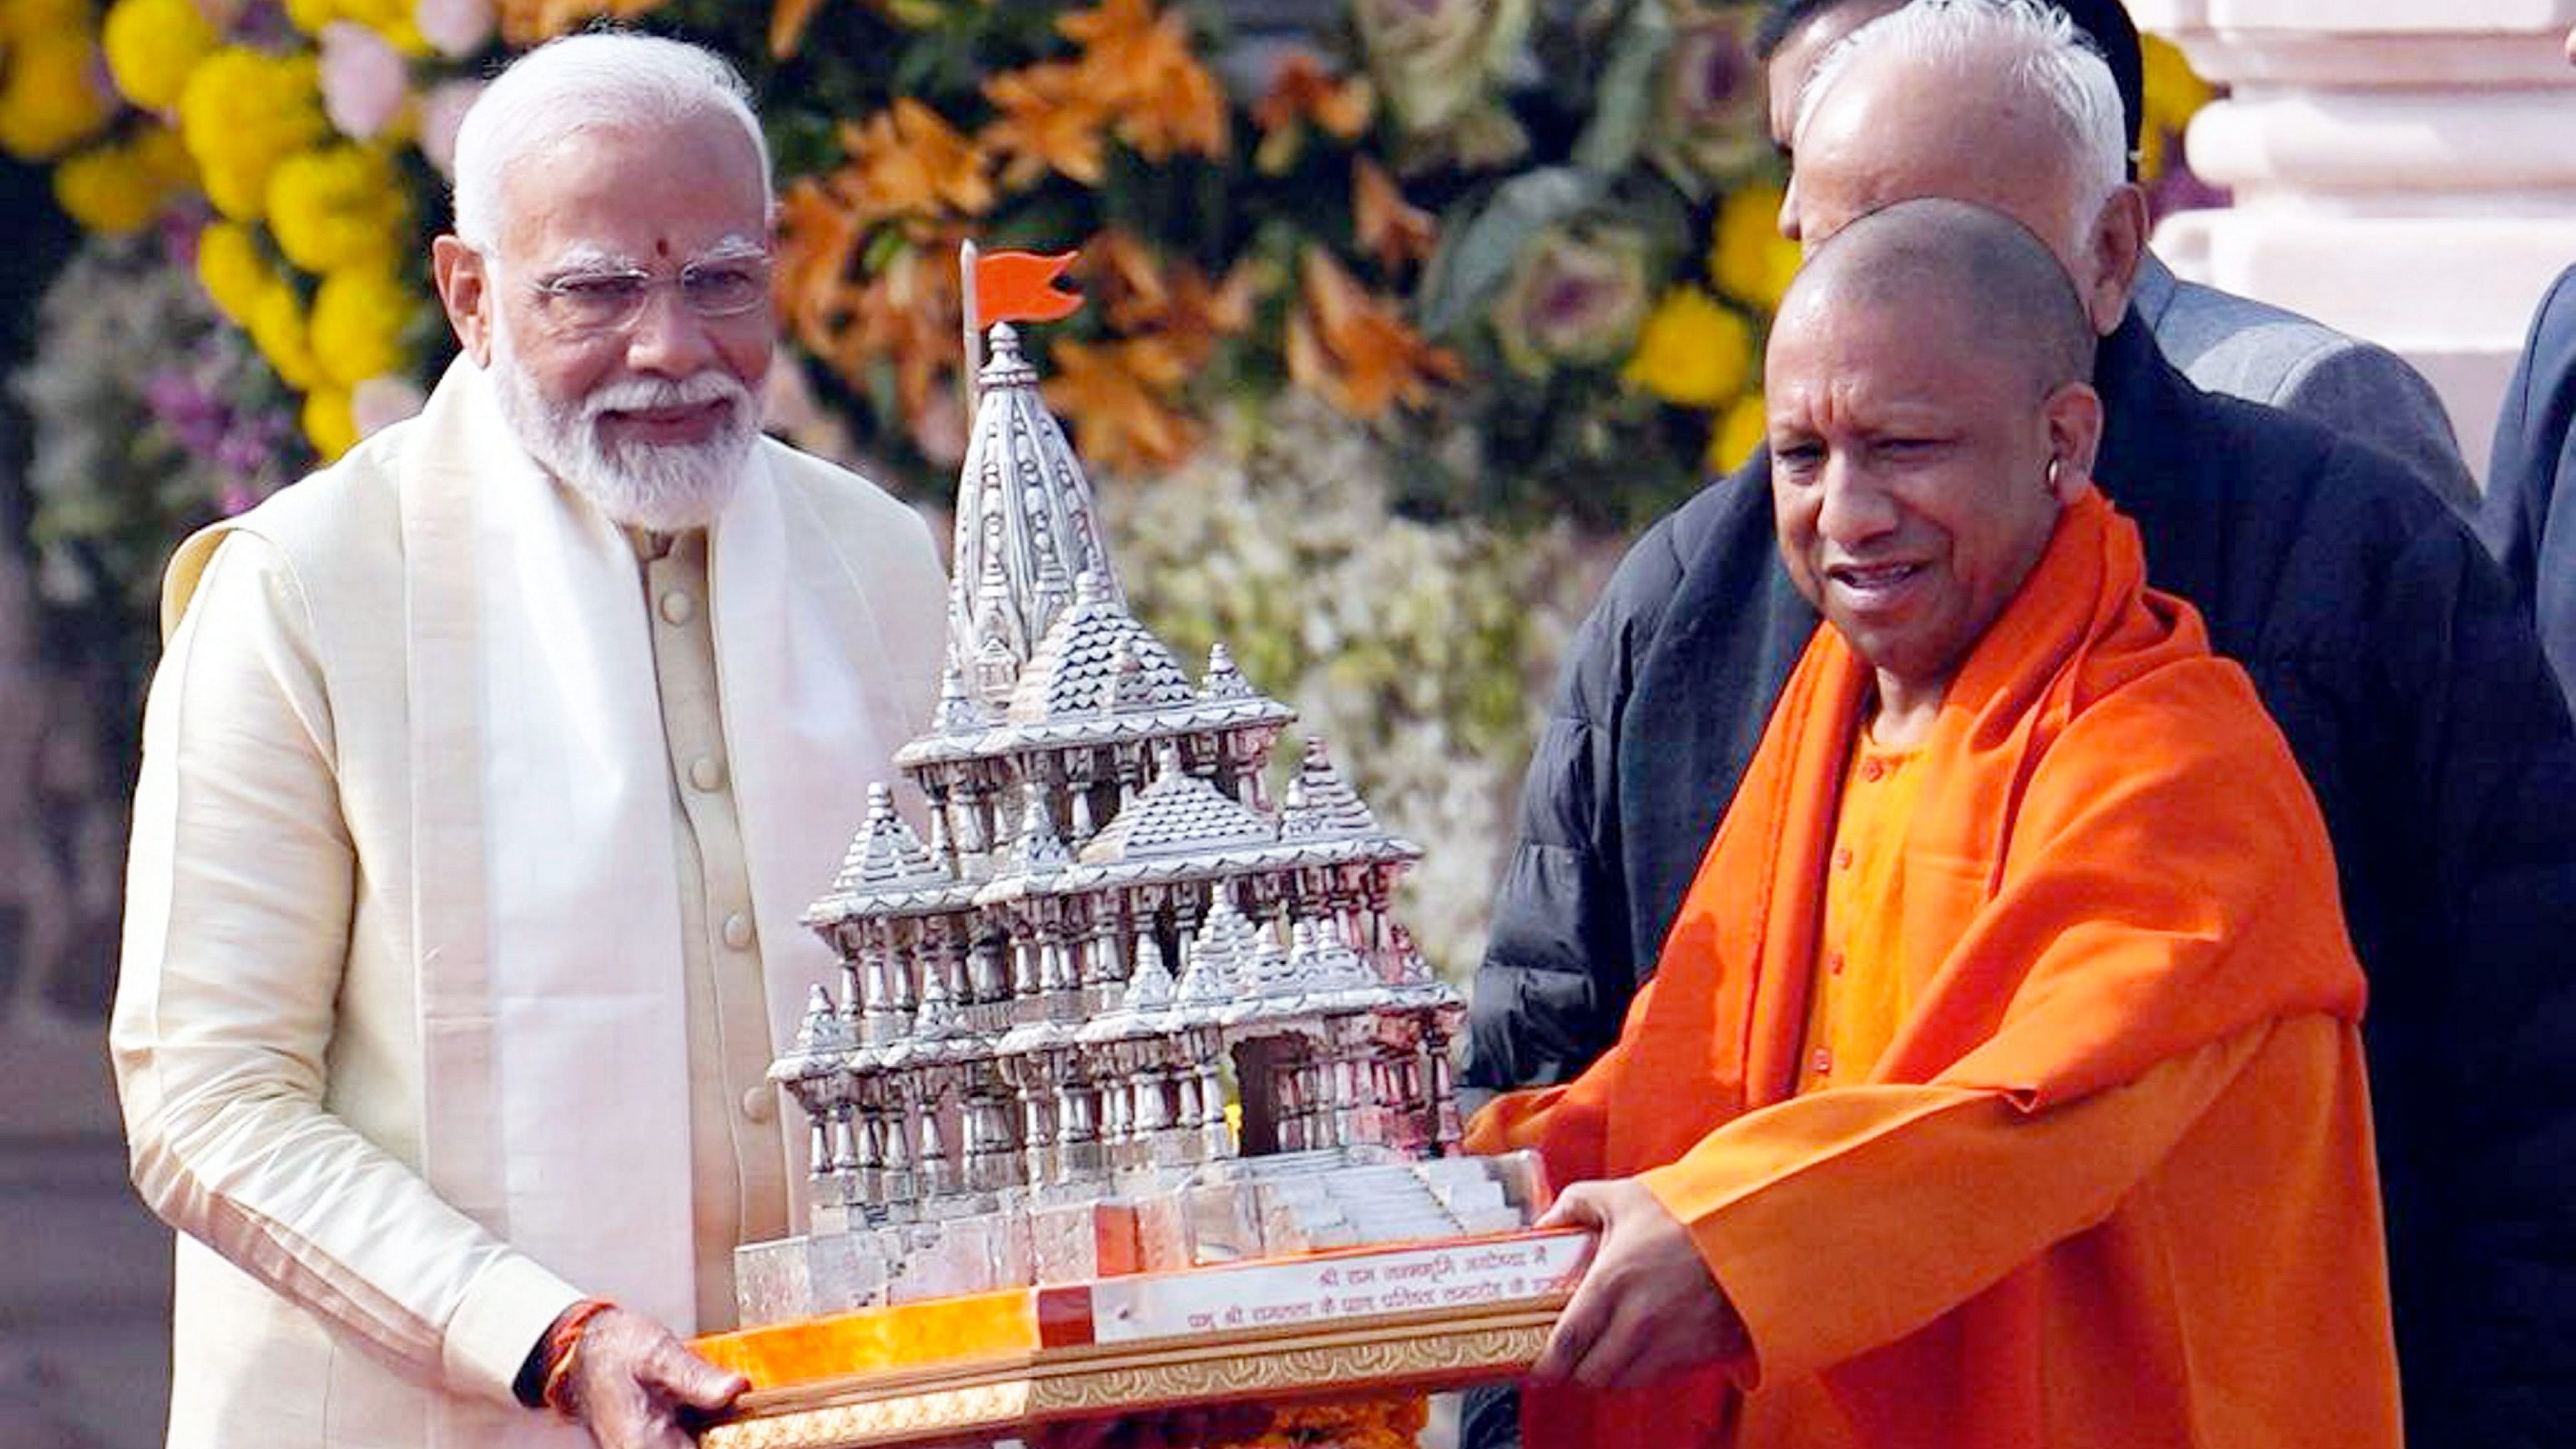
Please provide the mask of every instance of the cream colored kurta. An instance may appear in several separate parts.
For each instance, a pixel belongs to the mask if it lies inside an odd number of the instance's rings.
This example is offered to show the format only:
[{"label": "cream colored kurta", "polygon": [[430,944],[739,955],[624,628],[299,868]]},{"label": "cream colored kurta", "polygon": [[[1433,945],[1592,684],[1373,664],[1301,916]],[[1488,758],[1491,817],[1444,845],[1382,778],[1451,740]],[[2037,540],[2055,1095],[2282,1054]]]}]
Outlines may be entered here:
[{"label": "cream colored kurta", "polygon": [[[578,1293],[618,1297],[689,1329],[709,1249],[694,1220],[712,1166],[744,1234],[775,1222],[761,1151],[791,1183],[800,1136],[751,1119],[743,1064],[767,1057],[831,962],[795,918],[830,878],[891,748],[917,729],[936,693],[944,588],[920,518],[851,475],[764,442],[739,497],[713,529],[699,645],[654,634],[671,590],[606,523],[525,463],[470,365],[459,364],[424,414],[184,551],[173,567],[170,644],[149,705],[113,1047],[140,1191],[181,1230],[171,1437],[174,1445],[375,1446],[584,1443],[509,1399],[509,1378],[545,1323]],[[707,1104],[721,1100],[742,1124],[711,1154]],[[721,792],[695,788],[708,756]]]},{"label": "cream colored kurta", "polygon": [[670,769],[687,999],[696,1309],[700,1332],[730,1328],[736,1322],[731,1255],[736,1244],[779,1238],[789,1230],[790,1181],[778,1121],[779,1092],[765,1077],[773,1057],[749,877],[722,723],[713,631],[709,625],[706,535],[696,530],[679,536],[651,535],[639,541],[646,605],[653,618],[654,675]]}]

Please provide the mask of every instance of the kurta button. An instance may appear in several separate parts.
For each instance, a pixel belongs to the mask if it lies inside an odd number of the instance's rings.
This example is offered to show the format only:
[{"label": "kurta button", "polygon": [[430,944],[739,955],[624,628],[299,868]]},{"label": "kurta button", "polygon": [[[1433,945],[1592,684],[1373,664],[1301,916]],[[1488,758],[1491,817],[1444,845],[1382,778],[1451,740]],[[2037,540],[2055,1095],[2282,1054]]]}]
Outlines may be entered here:
[{"label": "kurta button", "polygon": [[741,1100],[741,1109],[745,1118],[754,1124],[765,1125],[772,1121],[776,1115],[775,1088],[765,1084],[747,1090]]},{"label": "kurta button", "polygon": [[726,916],[721,927],[722,940],[728,948],[738,951],[747,949],[753,941],[754,931],[752,921],[742,912],[735,912]]},{"label": "kurta button", "polygon": [[1852,850],[1848,846],[1836,848],[1833,857],[1833,866],[1838,869],[1848,869],[1852,866],[1854,858]]},{"label": "kurta button", "polygon": [[1811,1060],[1811,1068],[1816,1075],[1829,1075],[1832,1065],[1831,1053],[1828,1049],[1819,1048],[1814,1051]]},{"label": "kurta button", "polygon": [[692,785],[702,792],[712,792],[720,788],[724,780],[723,764],[716,756],[700,756],[689,767],[689,778]]},{"label": "kurta button", "polygon": [[1846,959],[1843,953],[1839,951],[1833,951],[1829,958],[1829,973],[1836,975],[1842,974],[1846,967]]},{"label": "kurta button", "polygon": [[661,617],[668,623],[675,626],[688,624],[695,614],[695,601],[689,593],[678,589],[672,589],[662,594],[659,605]]},{"label": "kurta button", "polygon": [[1861,773],[1865,781],[1876,782],[1886,774],[1886,767],[1883,761],[1875,756],[1864,759]]}]

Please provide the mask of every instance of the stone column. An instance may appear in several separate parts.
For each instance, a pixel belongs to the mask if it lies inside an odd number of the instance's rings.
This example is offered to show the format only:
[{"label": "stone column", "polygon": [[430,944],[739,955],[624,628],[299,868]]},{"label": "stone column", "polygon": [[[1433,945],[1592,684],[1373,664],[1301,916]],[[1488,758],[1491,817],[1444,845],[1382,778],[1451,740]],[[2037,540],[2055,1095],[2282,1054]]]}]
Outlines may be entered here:
[{"label": "stone column", "polygon": [[2576,0],[2128,0],[2140,27],[2174,40],[2202,76],[2232,91],[2195,117],[2187,141],[2194,171],[2235,194],[2233,209],[2178,213],[2157,229],[2156,249],[2180,275],[2290,308],[2392,348],[2420,368],[2444,398],[2471,469],[2483,479],[2498,404],[2536,303],[2552,277],[2576,259],[2576,76],[2563,51]]}]

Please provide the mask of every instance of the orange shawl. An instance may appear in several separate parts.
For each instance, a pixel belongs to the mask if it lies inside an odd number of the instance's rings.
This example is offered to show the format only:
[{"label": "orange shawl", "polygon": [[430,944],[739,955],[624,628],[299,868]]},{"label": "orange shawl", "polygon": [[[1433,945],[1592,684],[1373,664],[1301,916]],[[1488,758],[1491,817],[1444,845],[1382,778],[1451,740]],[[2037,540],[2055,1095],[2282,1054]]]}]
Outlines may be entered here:
[{"label": "orange shawl", "polygon": [[[1925,1444],[2228,1442],[2228,1424],[2274,1433],[2302,1395],[2339,1395],[2360,1405],[2326,1443],[2394,1442],[2394,1375],[2357,1032],[2365,989],[2345,936],[2324,824],[2290,754],[2238,666],[2215,658],[2189,605],[2146,590],[2135,528],[2092,492],[2070,506],[2035,572],[1958,672],[1924,750],[1925,778],[1905,845],[1901,966],[1915,1009],[1864,1086],[1793,1098],[1840,782],[1873,676],[1833,630],[1820,630],[1791,679],[1616,1048],[1572,1085],[1500,1098],[1473,1125],[1470,1150],[1539,1146],[1559,1182],[1639,1174],[1685,1225],[1747,1322],[1753,1358],[1644,1395],[1532,1392],[1525,1416],[1530,1446],[1667,1442]],[[2208,1348],[2285,1334],[2314,1353],[2257,1349],[2213,1369]],[[2147,1405],[2089,1401],[2139,1375]],[[2264,1293],[2234,1293],[2229,1274],[2275,1274]]]}]

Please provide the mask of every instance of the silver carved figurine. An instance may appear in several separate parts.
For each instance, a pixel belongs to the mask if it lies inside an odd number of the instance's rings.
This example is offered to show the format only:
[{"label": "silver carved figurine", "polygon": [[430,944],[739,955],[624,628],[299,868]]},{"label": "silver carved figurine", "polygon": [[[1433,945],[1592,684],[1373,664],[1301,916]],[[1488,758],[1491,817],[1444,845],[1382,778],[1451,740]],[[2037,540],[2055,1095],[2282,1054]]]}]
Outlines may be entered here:
[{"label": "silver carved figurine", "polygon": [[1096,523],[1089,486],[1007,324],[991,329],[957,506],[948,670],[931,729],[895,756],[929,807],[925,841],[880,783],[836,881],[806,917],[840,957],[838,997],[817,988],[793,1048],[770,1071],[811,1123],[811,1231],[737,1253],[745,1326],[896,1302],[1377,1242],[1432,1239],[1523,1227],[1535,1189],[1523,1161],[1456,1158],[1459,1124],[1448,1054],[1463,1012],[1390,911],[1395,882],[1421,851],[1385,830],[1313,737],[1275,806],[1262,775],[1294,711],[1254,690],[1219,644],[1194,685],[1165,645],[1131,615]]}]

